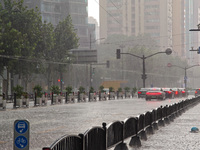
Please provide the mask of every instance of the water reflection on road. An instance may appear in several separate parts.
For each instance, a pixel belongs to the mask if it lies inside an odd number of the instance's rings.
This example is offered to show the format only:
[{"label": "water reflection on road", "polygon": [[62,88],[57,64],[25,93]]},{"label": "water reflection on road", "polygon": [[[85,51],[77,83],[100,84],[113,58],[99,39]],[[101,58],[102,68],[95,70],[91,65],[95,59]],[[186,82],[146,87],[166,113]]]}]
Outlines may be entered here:
[{"label": "water reflection on road", "polygon": [[103,121],[108,124],[113,121],[118,120],[122,121],[129,117],[135,117],[144,112],[149,111],[160,106],[171,105],[169,104],[175,103],[184,99],[167,99],[163,101],[154,100],[150,101],[146,101],[145,99],[132,98],[134,99],[128,99],[112,100],[92,102],[81,103],[69,104],[56,105],[44,107],[34,107],[26,109],[20,109],[4,111],[0,112],[0,147],[3,149],[12,149],[13,143],[13,124],[15,120],[20,119],[25,119],[29,120],[30,124],[30,138],[31,136],[30,145],[30,150],[41,150],[42,147],[49,146],[57,139],[66,134],[75,134],[84,133],[88,129],[93,126],[102,126]]}]

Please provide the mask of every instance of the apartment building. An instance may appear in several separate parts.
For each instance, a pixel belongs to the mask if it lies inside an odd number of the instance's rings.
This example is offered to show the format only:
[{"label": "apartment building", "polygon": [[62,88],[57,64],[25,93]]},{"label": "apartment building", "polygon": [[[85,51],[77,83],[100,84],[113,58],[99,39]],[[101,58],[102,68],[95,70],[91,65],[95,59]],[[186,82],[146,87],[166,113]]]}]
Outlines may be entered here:
[{"label": "apartment building", "polygon": [[90,38],[88,32],[88,13],[87,8],[88,4],[87,0],[25,0],[25,5],[26,5],[30,8],[34,8],[37,6],[40,12],[41,12],[42,20],[44,21],[51,22],[54,26],[58,24],[58,23],[69,15],[71,16],[73,25],[74,25],[75,30],[80,38],[79,43],[80,44],[79,48],[88,48],[88,42]]},{"label": "apartment building", "polygon": [[[142,34],[148,34],[156,40],[158,45],[161,50],[169,47],[173,49],[173,53],[178,56],[185,58],[190,57],[189,50],[192,46],[192,42],[198,40],[197,35],[195,38],[190,32],[189,34],[189,30],[197,21],[197,14],[199,6],[198,0],[136,0],[101,0],[100,3],[100,38],[108,36],[114,34],[121,34],[129,36],[133,35],[136,36]],[[196,13],[196,15],[193,14]]]}]

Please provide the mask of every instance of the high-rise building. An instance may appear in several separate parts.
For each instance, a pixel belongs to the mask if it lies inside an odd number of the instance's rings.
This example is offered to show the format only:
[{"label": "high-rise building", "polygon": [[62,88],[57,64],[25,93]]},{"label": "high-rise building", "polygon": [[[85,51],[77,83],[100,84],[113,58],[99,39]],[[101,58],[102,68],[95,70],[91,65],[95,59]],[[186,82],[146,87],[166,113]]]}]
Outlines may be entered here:
[{"label": "high-rise building", "polygon": [[198,37],[190,33],[189,30],[191,28],[197,23],[198,17],[198,12],[199,4],[198,0],[136,0],[101,0],[100,3],[100,37],[107,37],[114,34],[121,34],[129,36],[132,35],[136,36],[142,34],[147,34],[154,38],[161,50],[162,50],[168,47],[172,48],[175,55],[180,56],[186,58],[190,57],[189,51],[193,45],[198,42],[192,42],[194,41],[198,41]]},{"label": "high-rise building", "polygon": [[142,34],[148,34],[152,36],[157,42],[159,46],[164,47],[168,47],[172,45],[172,0],[167,0],[163,1],[157,0],[130,0],[132,1],[124,0],[119,0],[115,1],[107,0],[101,0],[100,3],[101,6],[100,11],[100,37],[106,37],[113,34],[121,34],[129,36],[134,35],[136,36]]},{"label": "high-rise building", "polygon": [[79,40],[79,44],[80,44],[79,48],[88,48],[89,35],[88,34],[88,13],[87,8],[88,4],[87,0],[25,0],[25,6],[26,4],[29,8],[33,8],[38,7],[39,11],[41,12],[42,20],[44,21],[51,22],[54,26],[56,25],[65,18],[69,15],[71,16],[74,27],[80,39]]}]

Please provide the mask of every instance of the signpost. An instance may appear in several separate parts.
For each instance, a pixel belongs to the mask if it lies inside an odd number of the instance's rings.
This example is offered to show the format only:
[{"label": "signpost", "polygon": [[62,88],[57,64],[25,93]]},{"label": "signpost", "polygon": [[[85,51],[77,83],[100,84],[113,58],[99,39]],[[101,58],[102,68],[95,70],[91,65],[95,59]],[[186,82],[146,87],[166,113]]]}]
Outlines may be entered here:
[{"label": "signpost", "polygon": [[14,150],[29,150],[29,122],[26,120],[15,120],[14,125]]}]

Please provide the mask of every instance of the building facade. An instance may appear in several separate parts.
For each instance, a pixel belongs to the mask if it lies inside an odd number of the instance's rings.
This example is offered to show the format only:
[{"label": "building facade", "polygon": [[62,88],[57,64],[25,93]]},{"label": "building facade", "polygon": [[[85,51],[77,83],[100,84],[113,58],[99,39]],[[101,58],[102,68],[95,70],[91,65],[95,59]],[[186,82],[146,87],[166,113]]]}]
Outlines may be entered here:
[{"label": "building facade", "polygon": [[26,4],[29,8],[33,8],[38,7],[38,8],[41,13],[42,18],[43,22],[45,21],[50,22],[55,26],[69,15],[71,16],[72,20],[72,22],[77,33],[79,38],[79,44],[80,44],[79,48],[84,48],[84,49],[88,48],[88,44],[87,44],[90,38],[88,32],[88,9],[87,11],[88,4],[87,0],[25,0],[25,6]]},{"label": "building facade", "polygon": [[114,0],[116,1],[108,0],[100,0],[100,38],[115,34],[121,34],[129,36],[137,36],[141,34],[147,34],[154,38],[161,50],[165,49],[168,47],[172,48],[175,55],[190,59],[194,55],[189,53],[191,46],[196,46],[194,41],[198,41],[198,37],[188,31],[196,24],[197,24],[199,3],[198,0],[162,0],[130,0],[132,1],[124,0]]}]

